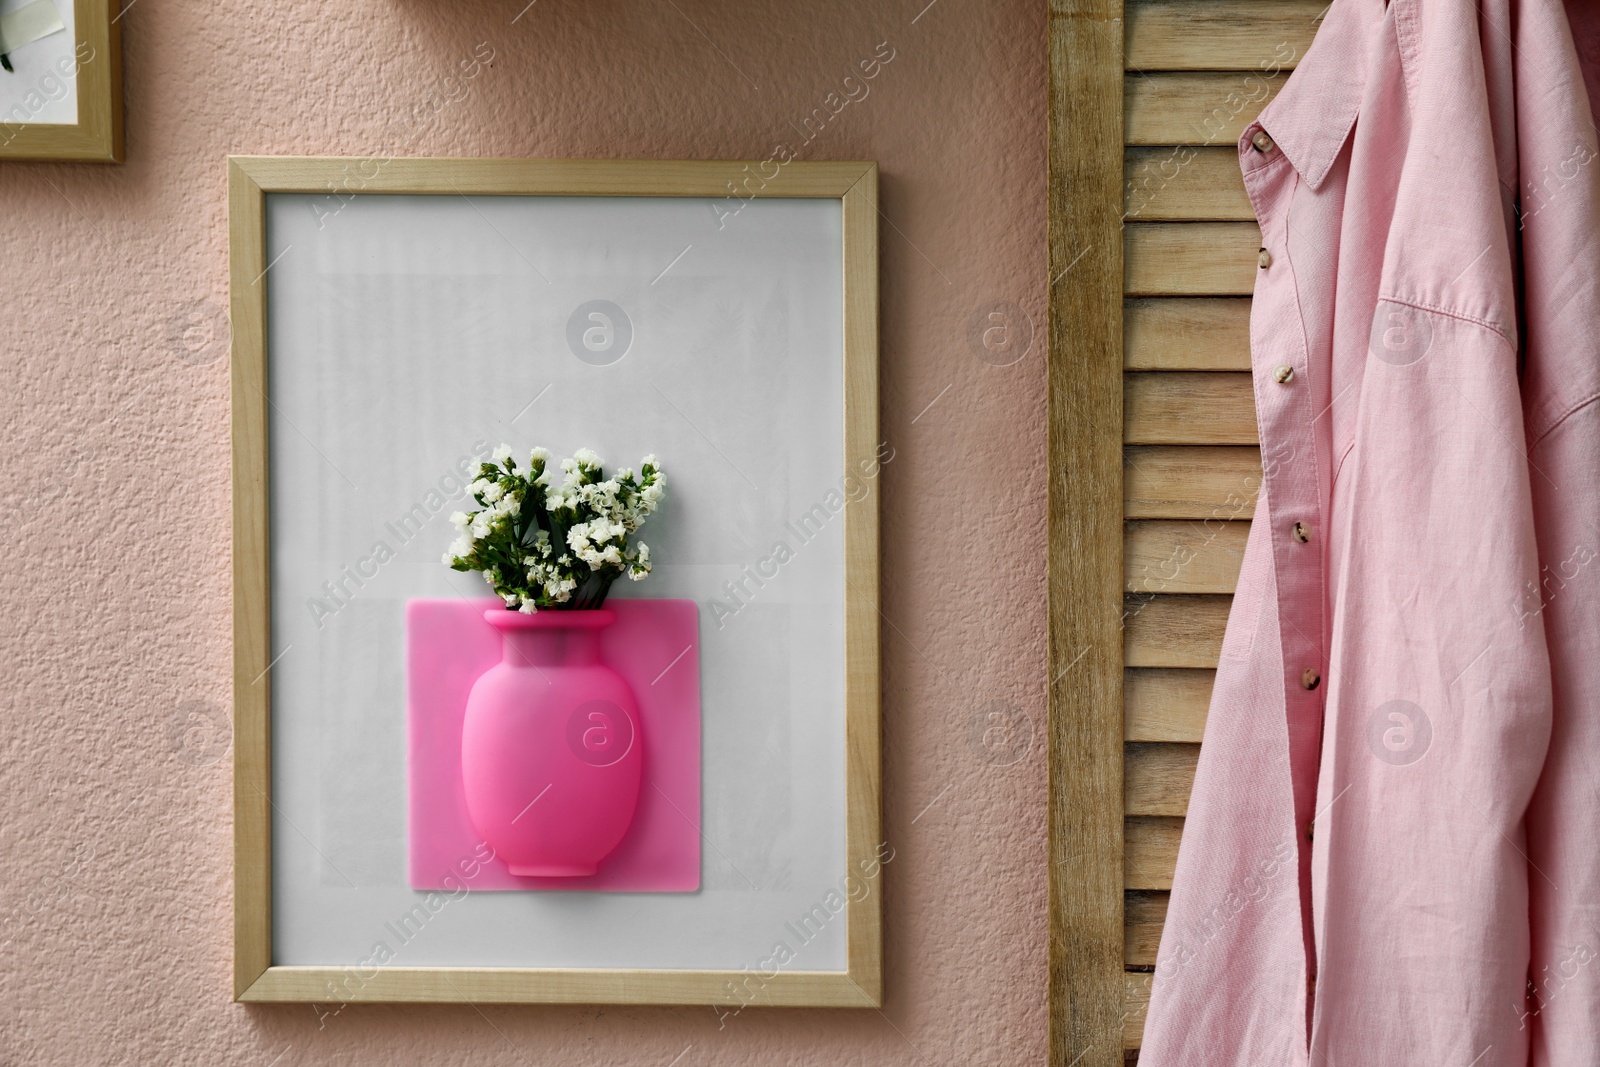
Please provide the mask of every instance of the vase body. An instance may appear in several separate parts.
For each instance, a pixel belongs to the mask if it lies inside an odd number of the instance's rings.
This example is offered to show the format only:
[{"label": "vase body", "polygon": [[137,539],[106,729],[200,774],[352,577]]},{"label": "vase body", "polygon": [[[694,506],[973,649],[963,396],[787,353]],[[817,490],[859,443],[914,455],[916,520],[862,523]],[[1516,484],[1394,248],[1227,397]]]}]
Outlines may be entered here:
[{"label": "vase body", "polygon": [[475,827],[515,876],[566,877],[591,875],[626,835],[635,813],[641,780],[642,744],[636,700],[626,681],[598,659],[599,632],[615,619],[611,610],[519,612],[496,609],[484,612],[485,619],[501,633],[503,660],[477,679],[466,703],[462,739],[462,778],[468,810]]}]

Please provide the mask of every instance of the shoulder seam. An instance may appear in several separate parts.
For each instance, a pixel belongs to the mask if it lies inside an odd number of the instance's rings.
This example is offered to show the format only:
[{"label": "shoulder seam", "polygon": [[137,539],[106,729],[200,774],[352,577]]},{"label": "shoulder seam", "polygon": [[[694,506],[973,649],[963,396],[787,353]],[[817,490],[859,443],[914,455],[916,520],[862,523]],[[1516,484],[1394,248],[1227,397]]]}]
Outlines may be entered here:
[{"label": "shoulder seam", "polygon": [[1600,390],[1573,403],[1564,411],[1552,419],[1549,425],[1534,436],[1528,445],[1528,449],[1530,453],[1540,445],[1542,441],[1561,426],[1570,418],[1600,399]]}]

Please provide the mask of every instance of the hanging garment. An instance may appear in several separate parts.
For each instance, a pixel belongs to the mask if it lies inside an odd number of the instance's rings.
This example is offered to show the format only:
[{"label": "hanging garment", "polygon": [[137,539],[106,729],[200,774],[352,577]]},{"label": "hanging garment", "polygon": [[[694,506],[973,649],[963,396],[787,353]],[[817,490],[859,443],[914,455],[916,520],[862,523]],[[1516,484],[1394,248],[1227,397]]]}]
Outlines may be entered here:
[{"label": "hanging garment", "polygon": [[1158,958],[1140,1060],[1143,1067],[1512,1067],[1591,1064],[1600,1053],[1600,404],[1600,160],[1580,56],[1600,56],[1595,16],[1547,0],[1335,0],[1302,63],[1240,141],[1240,165],[1263,235],[1251,320],[1252,368],[1264,473],[1216,680]]}]

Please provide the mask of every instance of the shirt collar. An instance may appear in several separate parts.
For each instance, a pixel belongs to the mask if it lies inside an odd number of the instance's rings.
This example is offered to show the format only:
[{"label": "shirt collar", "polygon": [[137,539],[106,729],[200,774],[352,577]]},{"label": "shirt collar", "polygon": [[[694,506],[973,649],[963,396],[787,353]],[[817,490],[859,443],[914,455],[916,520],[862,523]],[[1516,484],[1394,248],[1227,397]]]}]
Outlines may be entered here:
[{"label": "shirt collar", "polygon": [[1342,149],[1355,122],[1365,88],[1367,60],[1373,33],[1384,18],[1386,0],[1334,0],[1309,49],[1278,95],[1263,110],[1257,124],[1246,130],[1240,149],[1246,147],[1256,125],[1263,126],[1300,175],[1314,190],[1319,188]]}]

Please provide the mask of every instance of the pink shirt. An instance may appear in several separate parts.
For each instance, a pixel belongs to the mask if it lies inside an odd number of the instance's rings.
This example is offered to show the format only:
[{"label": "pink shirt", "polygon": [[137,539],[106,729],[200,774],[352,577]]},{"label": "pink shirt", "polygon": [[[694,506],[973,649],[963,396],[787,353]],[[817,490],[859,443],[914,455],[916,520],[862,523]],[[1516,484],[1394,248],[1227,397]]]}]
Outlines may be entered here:
[{"label": "pink shirt", "polygon": [[1600,405],[1600,167],[1582,56],[1600,58],[1600,17],[1543,0],[1334,0],[1314,44],[1282,91],[1240,140],[1240,159],[1264,245],[1252,312],[1252,362],[1264,476],[1221,659],[1158,959],[1141,1058],[1142,1067],[1575,1067],[1600,1058]]}]

